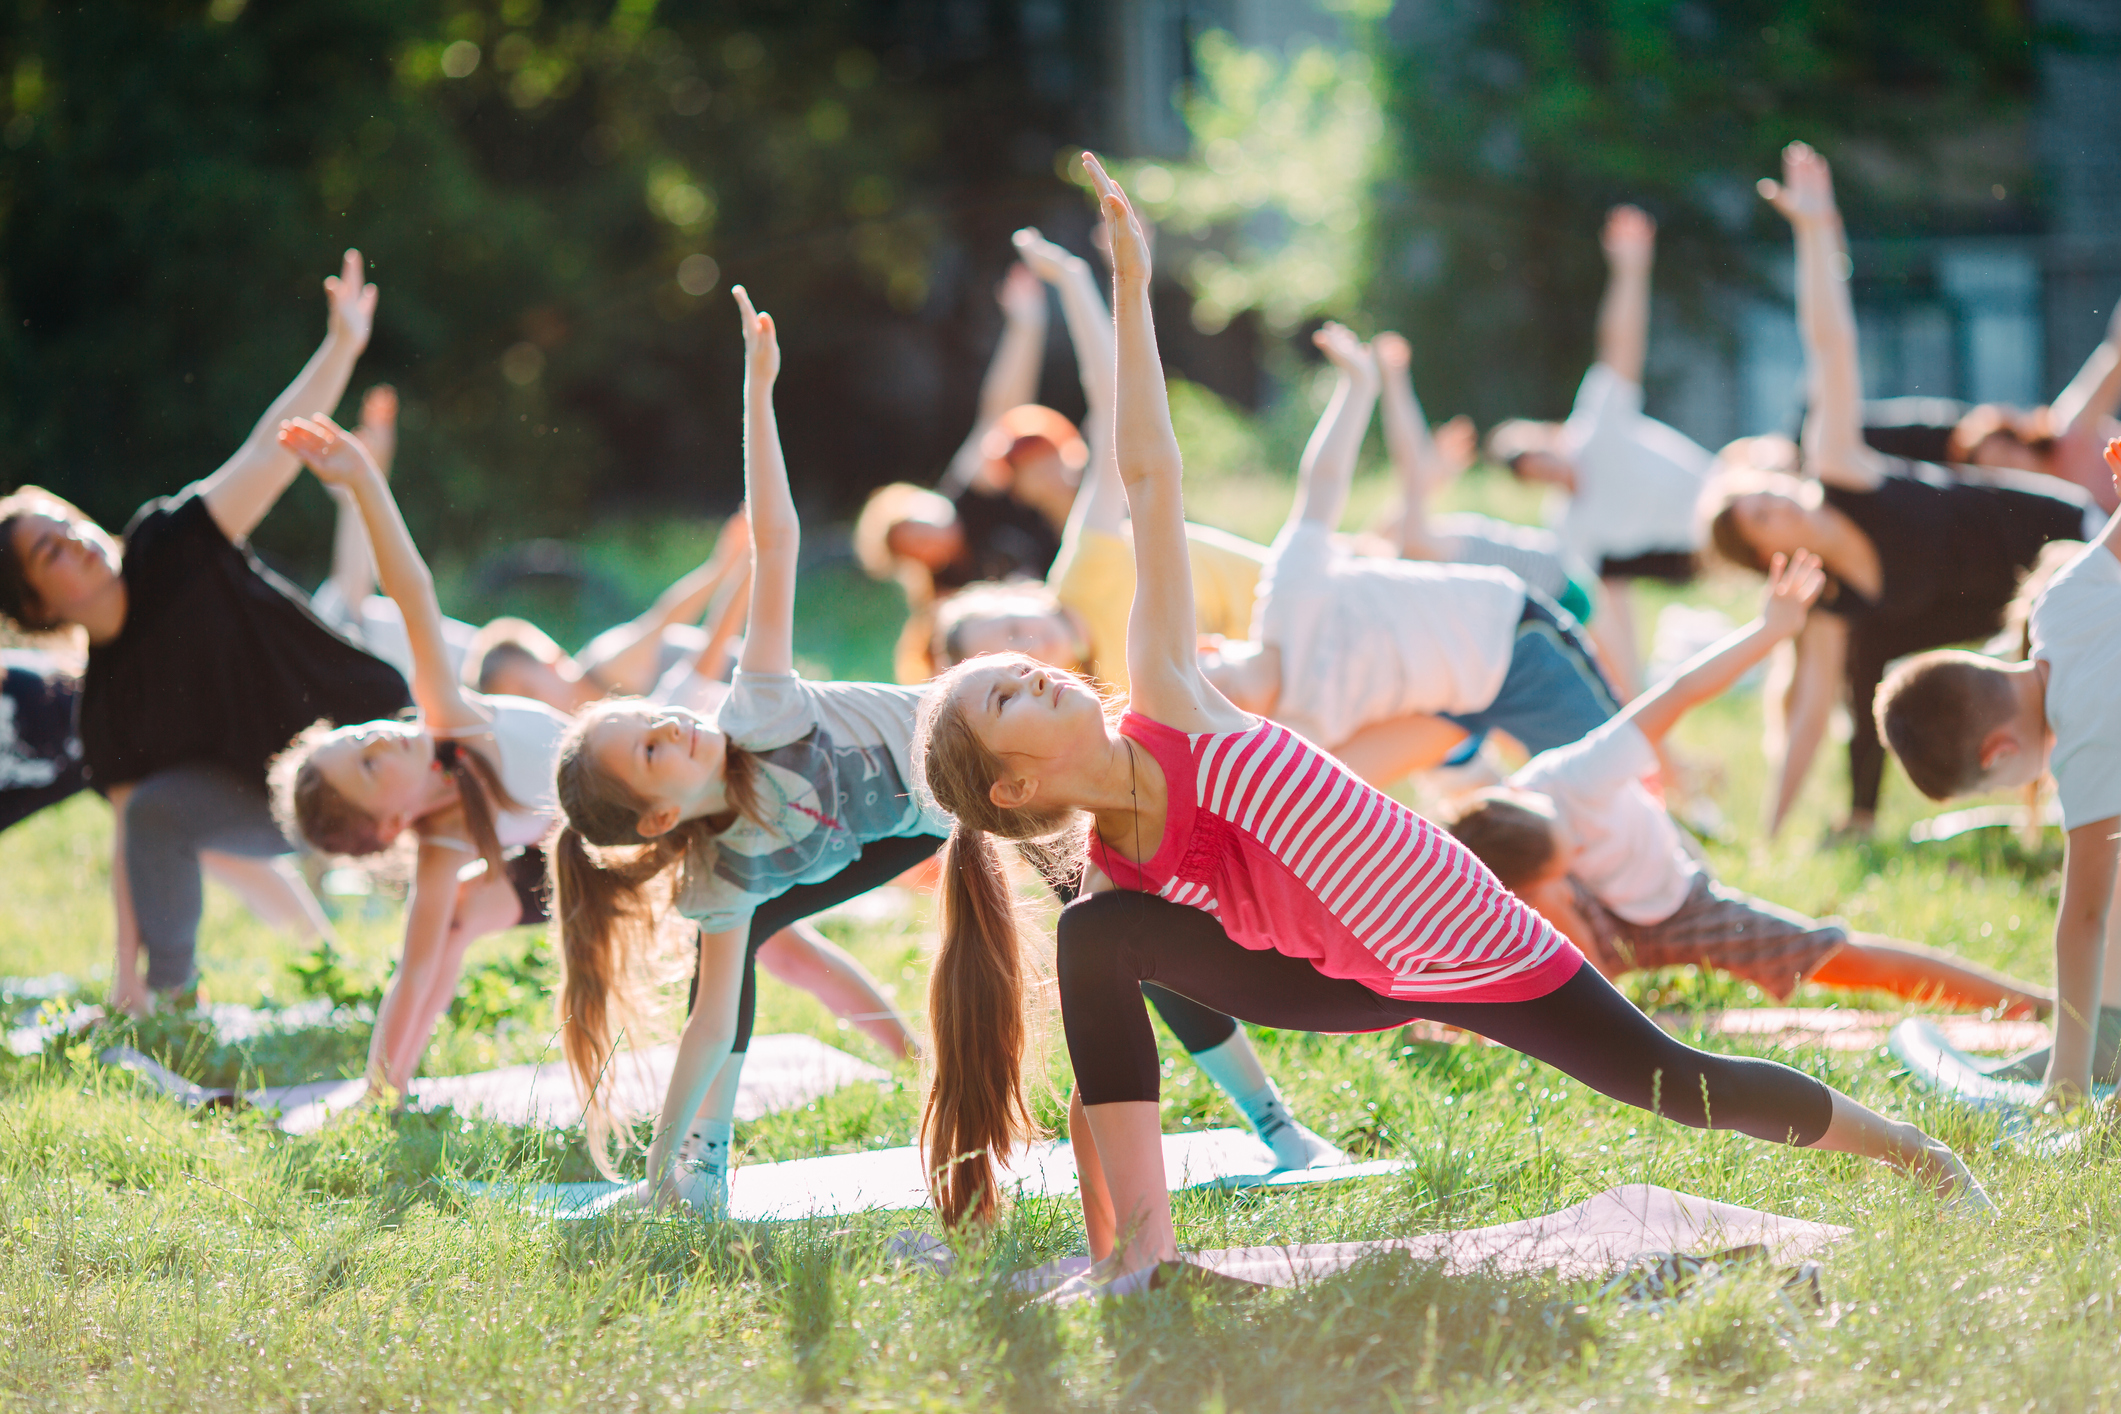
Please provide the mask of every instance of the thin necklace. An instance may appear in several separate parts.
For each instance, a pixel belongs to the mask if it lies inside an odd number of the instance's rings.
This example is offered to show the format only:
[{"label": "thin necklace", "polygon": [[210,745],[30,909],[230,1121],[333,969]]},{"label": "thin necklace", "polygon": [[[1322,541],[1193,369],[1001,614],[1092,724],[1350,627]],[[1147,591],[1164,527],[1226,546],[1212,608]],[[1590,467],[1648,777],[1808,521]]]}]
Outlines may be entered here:
[{"label": "thin necklace", "polygon": [[1134,743],[1130,737],[1122,737],[1128,748],[1130,767],[1130,799],[1133,810],[1133,862],[1136,872],[1138,888],[1144,884],[1139,837],[1138,779]]}]

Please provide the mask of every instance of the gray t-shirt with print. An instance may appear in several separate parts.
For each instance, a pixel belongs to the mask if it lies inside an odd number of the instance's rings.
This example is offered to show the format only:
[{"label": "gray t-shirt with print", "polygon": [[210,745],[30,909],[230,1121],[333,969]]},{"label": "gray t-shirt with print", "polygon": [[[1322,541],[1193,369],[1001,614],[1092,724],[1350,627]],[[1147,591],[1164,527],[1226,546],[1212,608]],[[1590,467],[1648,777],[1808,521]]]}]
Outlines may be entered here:
[{"label": "gray t-shirt with print", "polygon": [[710,933],[743,929],[759,906],[797,885],[827,880],[861,856],[862,845],[885,838],[948,833],[950,823],[914,790],[911,749],[916,713],[925,689],[876,683],[806,681],[797,675],[738,672],[715,723],[733,745],[758,757],[756,783],[764,824],[744,816],[687,864],[687,882],[678,903],[680,911]]}]

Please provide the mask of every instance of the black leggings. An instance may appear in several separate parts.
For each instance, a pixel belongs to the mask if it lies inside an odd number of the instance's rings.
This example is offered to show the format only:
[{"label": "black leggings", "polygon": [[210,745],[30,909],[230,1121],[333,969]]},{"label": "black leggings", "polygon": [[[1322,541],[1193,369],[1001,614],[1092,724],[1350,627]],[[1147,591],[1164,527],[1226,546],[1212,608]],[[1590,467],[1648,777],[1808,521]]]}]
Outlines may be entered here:
[{"label": "black leggings", "polygon": [[1065,1031],[1081,1097],[1086,1104],[1158,1100],[1159,1074],[1155,1044],[1136,990],[1149,980],[1261,1026],[1315,1032],[1359,1034],[1426,1018],[1472,1031],[1547,1063],[1614,1099],[1697,1128],[1731,1129],[1771,1141],[1810,1145],[1824,1135],[1832,1116],[1831,1090],[1813,1077],[1771,1061],[1697,1051],[1668,1036],[1586,963],[1569,982],[1543,997],[1523,1002],[1452,1002],[1387,998],[1354,981],[1328,978],[1304,959],[1242,948],[1205,912],[1136,892],[1109,892],[1078,900],[1063,911],[1058,933],[1058,973]]},{"label": "black leggings", "polygon": [[[926,834],[885,839],[864,844],[860,857],[829,879],[794,887],[761,905],[754,914],[747,942],[733,1052],[746,1052],[754,1030],[757,992],[755,959],[765,942],[782,929],[847,902],[887,883],[932,857],[946,841]],[[1236,1032],[1236,1020],[1165,989],[1145,984],[1141,989],[1188,1052],[1197,1053],[1225,1042]],[[686,1010],[691,1013],[698,992],[697,952]]]}]

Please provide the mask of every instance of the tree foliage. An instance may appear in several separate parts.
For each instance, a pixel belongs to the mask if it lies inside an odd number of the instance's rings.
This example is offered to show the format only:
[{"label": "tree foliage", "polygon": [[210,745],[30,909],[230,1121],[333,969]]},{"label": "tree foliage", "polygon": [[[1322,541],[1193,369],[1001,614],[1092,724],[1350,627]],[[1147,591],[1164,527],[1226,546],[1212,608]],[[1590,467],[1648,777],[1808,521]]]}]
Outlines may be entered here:
[{"label": "tree foliage", "polygon": [[1605,276],[1595,234],[1605,209],[1622,200],[1644,206],[1661,222],[1656,285],[1662,311],[1708,333],[1728,319],[1714,295],[1754,281],[1753,247],[1783,234],[1751,190],[1754,179],[1777,172],[1780,147],[1803,137],[1836,159],[1852,228],[1872,236],[1990,229],[2027,221],[2029,146],[2018,129],[2031,92],[2030,30],[2009,0],[1946,7],[1905,0],[1846,6],[1820,0],[1497,0],[1484,5],[1422,7],[1415,22],[1375,31],[1372,42],[1393,142],[1376,189],[1367,306],[1377,319],[1404,327],[1415,341],[1419,384],[1439,409],[1467,409],[1484,420],[1515,413],[1560,414],[1591,353],[1592,313]]},{"label": "tree foliage", "polygon": [[[869,483],[938,469],[965,425],[934,410],[970,402],[996,318],[988,291],[1014,224],[1077,207],[1050,164],[1068,124],[1065,94],[1023,72],[1005,17],[978,19],[970,49],[958,31],[915,32],[896,7],[639,0],[197,0],[132,6],[122,24],[96,7],[12,0],[0,36],[0,485],[37,479],[119,524],[139,501],[202,474],[223,459],[322,334],[320,282],[349,244],[366,252],[384,292],[376,337],[356,383],[391,378],[406,396],[405,498],[424,541],[473,548],[503,536],[577,526],[590,506],[628,498],[711,506],[738,494],[738,341],[726,289],[738,279],[781,316],[790,376],[783,381],[784,429],[805,501],[842,507]],[[265,531],[269,542],[314,560],[326,513],[324,499],[300,488]]]}]

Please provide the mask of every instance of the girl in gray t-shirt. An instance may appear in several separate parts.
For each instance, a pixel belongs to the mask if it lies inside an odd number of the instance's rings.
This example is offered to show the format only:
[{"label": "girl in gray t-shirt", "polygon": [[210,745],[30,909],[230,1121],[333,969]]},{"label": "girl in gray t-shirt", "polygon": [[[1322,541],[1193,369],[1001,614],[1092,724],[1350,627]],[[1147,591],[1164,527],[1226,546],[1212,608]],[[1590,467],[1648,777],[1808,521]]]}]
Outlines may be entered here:
[{"label": "girl in gray t-shirt", "polygon": [[[710,1215],[724,1210],[737,1086],[751,1029],[753,945],[780,927],[887,882],[940,849],[949,825],[915,789],[909,750],[924,689],[875,683],[806,681],[794,672],[791,636],[799,528],[775,426],[771,392],[779,361],[772,319],[755,313],[740,286],[747,349],[745,475],[755,553],[748,622],[732,690],[712,717],[635,698],[590,706],[562,743],[556,794],[566,819],[552,846],[556,915],[562,922],[564,1050],[587,1104],[592,1153],[609,1174],[612,1113],[599,1081],[632,1004],[630,982],[664,899],[700,928],[695,994],[638,1195],[646,1203],[682,1200]],[[1234,1098],[1284,1169],[1342,1157],[1294,1123],[1233,1020],[1173,995],[1153,998],[1191,1053]]]}]

